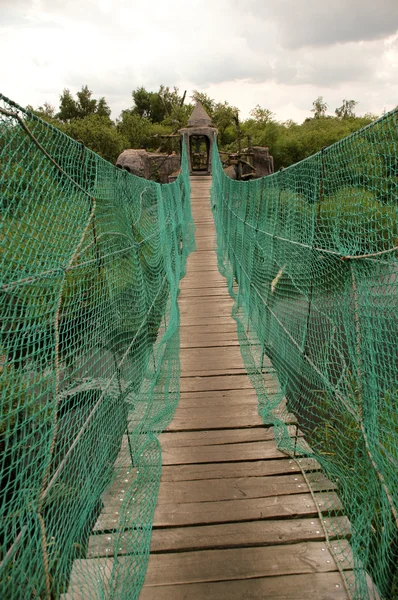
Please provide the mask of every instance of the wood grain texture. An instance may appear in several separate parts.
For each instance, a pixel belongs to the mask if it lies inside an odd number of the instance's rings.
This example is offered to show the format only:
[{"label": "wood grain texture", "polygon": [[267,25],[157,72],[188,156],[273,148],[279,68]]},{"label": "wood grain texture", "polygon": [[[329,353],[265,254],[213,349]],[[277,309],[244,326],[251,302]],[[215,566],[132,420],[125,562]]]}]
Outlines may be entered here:
[{"label": "wood grain texture", "polygon": [[[292,519],[302,516],[318,516],[318,509],[310,494],[297,494],[299,495],[276,496],[260,498],[197,503],[177,504],[170,503],[157,506],[154,518],[154,526],[164,527],[194,525],[202,525],[214,523],[240,522],[276,518],[288,518]],[[342,505],[337,495],[333,492],[315,494],[317,503],[329,510],[342,511]]]},{"label": "wood grain texture", "polygon": [[195,391],[181,392],[179,408],[184,408],[195,407],[230,406],[236,405],[241,406],[245,404],[253,405],[253,397],[256,404],[257,402],[257,396],[254,389],[247,388],[243,390],[222,390],[217,393],[213,390],[207,391]]},{"label": "wood grain texture", "polygon": [[[192,392],[201,391],[216,391],[233,390],[248,389],[252,390],[253,388],[247,376],[245,375],[213,375],[211,376],[199,376],[181,377],[180,386],[181,392],[194,391]],[[179,415],[177,411],[176,416]]]},{"label": "wood grain texture", "polygon": [[[155,553],[164,552],[178,552],[192,550],[200,550],[222,548],[237,548],[273,545],[284,545],[296,543],[303,541],[317,541],[325,539],[325,534],[319,518],[300,518],[293,520],[267,520],[238,523],[162,529],[154,529],[152,537],[151,552]],[[324,524],[332,532],[328,539],[336,539],[350,534],[350,524],[347,517],[335,517],[326,519]]]},{"label": "wood grain texture", "polygon": [[[296,462],[287,458],[282,460],[278,459],[274,460],[264,460],[234,463],[209,463],[190,465],[182,465],[164,466],[162,470],[162,481],[176,481],[199,480],[203,479],[207,480],[234,477],[270,477],[274,475],[294,473],[301,473],[300,468]],[[320,465],[315,459],[302,459],[302,465],[309,471],[313,471],[320,470]]]},{"label": "wood grain texture", "polygon": [[[227,500],[232,500],[269,497],[279,495],[292,495],[310,491],[302,474],[295,473],[287,475],[275,475],[271,477],[234,477],[218,479],[213,479],[210,483],[206,480],[180,481],[177,486],[175,482],[162,482],[158,498],[158,505],[170,503],[181,504],[179,503],[217,502]],[[332,483],[321,473],[317,473],[315,476],[307,475],[313,491],[324,491],[336,489],[336,485]]]},{"label": "wood grain texture", "polygon": [[239,444],[221,446],[217,445],[202,446],[185,448],[165,448],[163,451],[163,465],[178,464],[187,464],[217,462],[234,462],[252,460],[260,460],[266,458],[284,458],[287,456],[277,448],[275,441],[267,441],[263,442],[254,442]]},{"label": "wood grain texture", "polygon": [[[175,552],[224,548],[233,548],[275,545],[283,545],[307,541],[317,541],[325,539],[324,531],[319,518],[305,518],[292,521],[282,520],[255,521],[240,523],[171,528],[155,528],[152,533],[151,553]],[[134,551],[134,538],[131,531],[127,530],[120,534],[108,533],[91,536],[88,551],[87,558],[108,557],[113,556],[115,546],[118,556],[129,554]],[[324,523],[331,532],[329,539],[334,540],[350,534],[350,525],[347,517],[326,518]]]},{"label": "wood grain texture", "polygon": [[312,598],[319,600],[349,600],[340,573],[336,572],[328,573],[313,573],[309,575],[295,575],[217,582],[208,583],[173,585],[150,587],[144,586],[140,596],[140,600],[265,600],[308,600]]},{"label": "wood grain texture", "polygon": [[[191,446],[223,445],[259,441],[267,441],[274,440],[274,427],[257,427],[241,429],[233,429],[220,431],[208,430],[170,433],[166,431],[158,437],[163,449],[173,447],[181,448]],[[290,435],[294,436],[296,432],[296,426],[289,426],[288,431]],[[299,435],[302,436],[302,432],[298,431]]]},{"label": "wood grain texture", "polygon": [[[323,542],[304,542],[290,545],[217,550],[199,551],[159,554],[151,554],[145,581],[145,586],[155,586],[161,584],[174,584],[247,579],[260,577],[336,571],[337,567],[333,558]],[[350,567],[352,559],[347,543],[339,542],[346,545],[341,566],[346,568]]]}]

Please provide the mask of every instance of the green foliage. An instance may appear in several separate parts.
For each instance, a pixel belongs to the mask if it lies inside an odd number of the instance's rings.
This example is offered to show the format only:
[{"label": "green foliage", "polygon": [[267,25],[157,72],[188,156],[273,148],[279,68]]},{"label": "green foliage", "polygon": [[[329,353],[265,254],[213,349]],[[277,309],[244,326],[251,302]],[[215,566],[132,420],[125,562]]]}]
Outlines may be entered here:
[{"label": "green foliage", "polygon": [[122,113],[117,125],[117,131],[126,141],[125,148],[141,148],[154,151],[162,144],[161,140],[158,136],[171,134],[172,128],[161,123],[153,123],[149,118],[141,117],[130,110],[125,110]]},{"label": "green foliage", "polygon": [[274,120],[274,116],[272,112],[258,106],[251,111],[251,118],[245,121],[242,125],[242,131],[244,135],[250,135],[252,138],[253,145],[260,146],[264,146],[270,148],[270,152],[273,153],[278,137],[282,130],[282,126]]},{"label": "green foliage", "polygon": [[60,102],[59,111],[56,116],[60,121],[64,122],[68,122],[72,119],[79,117],[79,113],[76,100],[73,97],[69,89],[65,88],[63,92],[60,97]]},{"label": "green foliage", "polygon": [[322,96],[320,96],[313,102],[313,106],[312,111],[314,114],[314,118],[318,118],[325,117],[328,106],[324,101]]},{"label": "green foliage", "polygon": [[256,107],[250,111],[250,114],[252,118],[253,118],[255,122],[263,125],[272,121],[274,121],[275,116],[273,112],[266,108],[261,107],[260,105],[256,105]]},{"label": "green foliage", "polygon": [[221,102],[217,102],[208,96],[208,94],[194,90],[192,98],[195,103],[200,102],[212,120],[213,124],[218,130],[218,141],[219,147],[223,149],[226,148],[231,149],[230,145],[236,145],[237,137],[238,118],[239,112],[238,108],[229,104],[227,101]]},{"label": "green foliage", "polygon": [[118,156],[128,145],[128,140],[118,130],[108,116],[102,116],[98,114],[92,114],[86,117],[72,120],[63,130],[73,138],[84,143],[89,148],[110,162],[115,163]]},{"label": "green foliage", "polygon": [[371,191],[358,187],[342,187],[334,194],[323,199],[320,205],[318,226],[322,246],[327,247],[344,255],[364,254],[386,250],[394,246],[398,233],[398,205],[390,206],[377,201]]},{"label": "green foliage", "polygon": [[81,90],[76,94],[77,100],[72,97],[71,91],[66,88],[60,97],[59,111],[47,103],[36,109],[28,107],[34,114],[76,140],[82,142],[89,148],[110,162],[115,162],[118,155],[129,145],[126,137],[120,132],[110,117],[111,111],[104,96],[97,100],[92,97],[92,93],[87,86],[82,86]]},{"label": "green foliage", "polygon": [[60,97],[60,106],[59,111],[56,116],[60,121],[68,123],[75,119],[82,119],[93,114],[97,114],[100,116],[109,118],[111,112],[104,97],[102,97],[98,100],[92,98],[92,92],[86,84],[76,95],[78,100],[74,99],[69,89],[64,89],[64,90]]},{"label": "green foliage", "polygon": [[314,101],[312,110],[314,117],[308,118],[300,125],[290,120],[283,123],[275,121],[273,113],[269,110],[258,105],[250,112],[251,118],[245,121],[242,126],[243,133],[252,137],[253,144],[269,147],[274,160],[276,170],[296,163],[306,158],[369,124],[378,117],[368,114],[363,117],[355,117],[354,111],[357,101],[343,101],[343,106],[336,110],[337,117],[331,117],[326,114],[328,106],[321,95]]},{"label": "green foliage", "polygon": [[210,97],[207,93],[201,92],[194,90],[191,97],[194,103],[200,102],[210,117],[212,117],[215,109],[216,101]]},{"label": "green foliage", "polygon": [[165,108],[158,94],[147,91],[144,87],[140,87],[132,92],[134,106],[132,110],[133,114],[139,117],[147,119],[152,122],[161,122],[165,117]]},{"label": "green foliage", "polygon": [[[161,85],[157,91],[149,91],[142,86],[132,91],[133,106],[122,111],[115,125],[111,120],[109,107],[104,97],[95,100],[90,89],[85,84],[74,98],[68,88],[61,94],[59,111],[47,103],[33,112],[75,139],[83,141],[88,147],[113,163],[120,152],[127,148],[141,148],[151,151],[179,150],[160,137],[176,133],[186,126],[194,105],[186,102],[185,93],[181,94],[178,88]],[[326,114],[328,106],[321,95],[314,101],[312,111],[315,117],[307,119],[300,125],[292,121],[277,122],[272,111],[259,105],[253,108],[248,119],[238,124],[238,109],[226,101],[218,102],[206,93],[194,90],[192,94],[193,103],[200,101],[218,130],[218,142],[220,149],[237,152],[238,126],[244,137],[250,135],[254,145],[269,147],[276,170],[296,163],[341,139],[375,120],[375,115],[367,114],[363,117],[356,117],[354,112],[357,101],[344,99],[341,107],[337,108],[335,117]]]},{"label": "green foliage", "polygon": [[369,119],[363,117],[342,119],[330,117],[318,117],[320,118],[307,119],[300,125],[295,124],[288,126],[281,124],[277,124],[273,131],[274,137],[274,142],[269,144],[273,156],[276,169],[289,166],[298,162],[360,129],[371,122]]},{"label": "green foliage", "polygon": [[[161,123],[167,119],[172,119],[178,116],[182,119],[182,114],[179,109],[184,105],[185,95],[181,96],[178,89],[174,86],[173,90],[166,86],[161,85],[158,92],[152,92],[148,91],[142,86],[132,92],[134,105],[130,112],[135,115],[147,119],[153,123]],[[183,123],[183,119],[177,123],[178,124]]]},{"label": "green foliage", "polygon": [[359,103],[356,101],[343,99],[341,107],[336,108],[335,113],[338,118],[344,119],[351,118],[355,118],[355,106]]}]

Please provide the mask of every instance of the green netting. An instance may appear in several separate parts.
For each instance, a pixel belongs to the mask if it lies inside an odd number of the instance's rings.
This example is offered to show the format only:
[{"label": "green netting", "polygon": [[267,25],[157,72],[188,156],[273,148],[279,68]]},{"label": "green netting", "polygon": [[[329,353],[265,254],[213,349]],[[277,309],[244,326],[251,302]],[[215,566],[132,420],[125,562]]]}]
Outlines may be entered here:
[{"label": "green netting", "polygon": [[[259,397],[259,410],[265,421],[274,423],[283,449],[302,457],[300,464],[307,467],[306,477],[314,491],[325,489],[325,476],[315,473],[319,462],[333,489],[327,494],[315,495],[322,515],[322,522],[338,564],[344,562],[344,579],[351,597],[360,600],[377,597],[377,592],[368,588],[366,570],[384,598],[398,597],[397,549],[398,467],[398,361],[398,261],[398,111],[394,111],[370,126],[298,164],[268,177],[248,182],[232,181],[224,175],[218,154],[214,151],[212,201],[217,231],[219,264],[228,281],[245,364]],[[276,372],[280,385],[279,394],[268,393],[264,384],[264,372]],[[293,436],[286,426],[289,412],[295,415],[305,438]],[[342,515],[348,515],[351,530]]]},{"label": "green netting", "polygon": [[10,599],[102,598],[137,599],[146,571],[151,527],[161,473],[161,451],[156,435],[170,422],[179,397],[179,316],[176,298],[187,255],[193,246],[193,224],[190,211],[189,178],[184,148],[181,176],[172,184],[161,185],[135,177],[118,168],[0,95],[1,285],[0,389],[1,393],[0,446],[0,597]]}]

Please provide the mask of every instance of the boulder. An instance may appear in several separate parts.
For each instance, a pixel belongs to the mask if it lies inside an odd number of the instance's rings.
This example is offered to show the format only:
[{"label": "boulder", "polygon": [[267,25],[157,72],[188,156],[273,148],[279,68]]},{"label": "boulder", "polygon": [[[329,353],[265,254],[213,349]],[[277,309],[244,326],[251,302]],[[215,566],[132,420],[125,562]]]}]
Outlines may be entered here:
[{"label": "boulder", "polygon": [[148,178],[149,172],[147,157],[147,151],[143,149],[127,149],[122,152],[119,156],[116,162],[116,166],[122,169],[124,169],[133,174],[144,178]]},{"label": "boulder", "polygon": [[116,162],[116,166],[140,177],[162,183],[167,183],[170,175],[180,169],[180,157],[174,153],[170,155],[163,153],[150,153],[143,149],[128,149],[120,154]]},{"label": "boulder", "polygon": [[269,175],[274,173],[274,166],[273,157],[270,155],[268,147],[252,146],[251,150],[253,154],[253,165],[256,171],[256,177],[261,177]]}]

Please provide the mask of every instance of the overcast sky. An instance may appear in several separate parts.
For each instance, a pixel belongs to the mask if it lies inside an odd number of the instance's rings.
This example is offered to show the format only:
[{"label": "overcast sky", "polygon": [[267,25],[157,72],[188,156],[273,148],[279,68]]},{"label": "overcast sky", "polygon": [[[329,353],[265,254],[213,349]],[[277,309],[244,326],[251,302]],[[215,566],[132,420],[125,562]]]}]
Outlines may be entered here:
[{"label": "overcast sky", "polygon": [[368,112],[379,114],[398,105],[398,0],[213,0],[0,0],[0,91],[22,105],[38,106],[46,101],[58,107],[59,95],[66,86],[74,93],[86,83],[96,96],[105,96],[112,109],[113,118],[132,104],[131,91],[141,85],[156,91],[160,84],[179,87],[180,91],[198,89],[221,101],[226,100],[240,109],[243,119],[258,104],[273,111],[279,120],[293,119],[300,122],[310,114],[313,100],[320,95],[324,97],[332,114],[343,98],[358,100],[357,114]]}]

